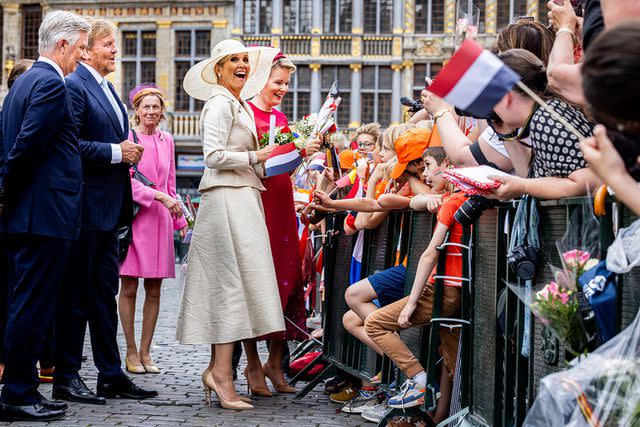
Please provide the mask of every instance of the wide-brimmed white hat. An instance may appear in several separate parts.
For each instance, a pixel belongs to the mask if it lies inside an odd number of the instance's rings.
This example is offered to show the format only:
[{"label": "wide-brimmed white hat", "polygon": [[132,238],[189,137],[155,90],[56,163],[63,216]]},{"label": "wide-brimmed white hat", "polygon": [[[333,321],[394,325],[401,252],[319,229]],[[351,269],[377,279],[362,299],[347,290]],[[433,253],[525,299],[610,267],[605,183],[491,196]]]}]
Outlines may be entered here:
[{"label": "wide-brimmed white hat", "polygon": [[213,49],[210,58],[202,61],[191,67],[184,77],[183,84],[184,90],[191,96],[197,99],[205,101],[211,97],[213,88],[218,84],[214,67],[224,56],[243,53],[248,53],[250,68],[241,96],[243,100],[249,99],[258,94],[267,83],[271,70],[273,60],[279,51],[275,48],[258,46],[254,47],[247,47],[237,40],[229,39],[219,42]]}]

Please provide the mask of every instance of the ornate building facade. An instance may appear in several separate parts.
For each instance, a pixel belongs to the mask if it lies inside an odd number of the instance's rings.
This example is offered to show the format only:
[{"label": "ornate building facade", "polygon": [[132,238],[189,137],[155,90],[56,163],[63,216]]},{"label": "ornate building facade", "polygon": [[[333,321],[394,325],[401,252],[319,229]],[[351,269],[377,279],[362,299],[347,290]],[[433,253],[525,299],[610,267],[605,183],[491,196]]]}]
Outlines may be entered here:
[{"label": "ornate building facade", "polygon": [[[424,85],[424,76],[434,77],[453,51],[456,10],[456,0],[265,0],[172,1],[140,0],[134,2],[91,0],[1,1],[2,10],[0,14],[3,70],[0,94],[6,93],[6,76],[17,58],[37,58],[37,33],[43,14],[52,9],[72,10],[84,16],[105,18],[114,22],[120,30],[117,71],[109,77],[125,102],[130,89],[140,82],[154,81],[166,91],[169,101],[168,122],[163,125],[175,136],[179,187],[193,191],[201,172],[201,165],[198,123],[202,103],[188,97],[181,87],[184,74],[193,64],[209,56],[212,47],[219,41],[229,37],[237,37],[246,44],[271,45],[278,47],[298,65],[282,108],[292,122],[313,111],[317,111],[332,83],[337,80],[344,98],[336,120],[342,129],[353,129],[365,122],[378,121],[384,126],[402,121],[403,109],[399,101],[402,96],[416,98]],[[496,32],[519,15],[546,19],[546,0],[473,0],[480,12],[478,39],[487,46],[494,40]]]}]

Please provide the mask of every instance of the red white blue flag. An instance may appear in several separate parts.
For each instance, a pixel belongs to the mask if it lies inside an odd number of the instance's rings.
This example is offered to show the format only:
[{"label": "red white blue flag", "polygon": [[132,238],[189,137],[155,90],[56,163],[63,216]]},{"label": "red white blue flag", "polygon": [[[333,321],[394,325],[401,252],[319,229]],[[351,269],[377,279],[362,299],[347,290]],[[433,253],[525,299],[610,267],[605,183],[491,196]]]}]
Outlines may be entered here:
[{"label": "red white blue flag", "polygon": [[428,87],[429,91],[443,98],[450,103],[470,114],[482,117],[488,116],[497,102],[520,80],[520,76],[508,67],[497,57],[470,39],[466,39],[438,75],[432,84]]},{"label": "red white blue flag", "polygon": [[271,153],[265,163],[265,172],[266,176],[273,176],[292,171],[302,163],[302,159],[294,143],[289,143],[287,144],[277,146]]}]

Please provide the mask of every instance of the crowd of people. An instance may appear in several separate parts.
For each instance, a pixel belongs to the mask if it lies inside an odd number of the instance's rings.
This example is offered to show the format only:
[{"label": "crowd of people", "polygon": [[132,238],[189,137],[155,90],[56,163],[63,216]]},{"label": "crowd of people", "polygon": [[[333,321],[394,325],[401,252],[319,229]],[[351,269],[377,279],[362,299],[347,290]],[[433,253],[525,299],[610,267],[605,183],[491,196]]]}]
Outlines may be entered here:
[{"label": "crowd of people", "polygon": [[[179,343],[211,345],[210,361],[202,375],[206,403],[211,405],[213,391],[223,409],[252,410],[256,401],[237,393],[234,383],[241,342],[246,355],[245,376],[252,396],[271,397],[268,379],[276,393],[295,393],[284,373],[289,341],[307,340],[305,285],[315,280],[314,262],[308,257],[308,233],[299,234],[298,223],[322,236],[327,212],[349,211],[342,227],[347,235],[379,227],[393,209],[427,210],[436,214],[436,225],[417,266],[409,296],[404,294],[408,259],[399,255],[391,268],[364,278],[355,265],[344,297],[349,307],[342,320],[346,330],[378,354],[387,356],[407,378],[403,385],[380,387],[381,374],[362,381],[342,373],[324,383],[332,401],[343,404],[341,410],[377,423],[390,409],[423,405],[427,391],[427,372],[397,332],[429,323],[432,317],[440,246],[447,241],[454,246],[445,253],[442,316],[453,319],[460,314],[462,270],[462,227],[496,202],[528,195],[542,200],[586,195],[605,183],[619,200],[640,216],[640,124],[636,99],[640,89],[635,78],[640,68],[640,9],[634,0],[586,1],[583,20],[567,0],[548,2],[550,28],[529,19],[518,20],[499,32],[492,50],[546,106],[516,85],[497,101],[489,117],[473,117],[429,91],[430,77],[420,99],[423,106],[408,122],[383,129],[377,123],[362,124],[349,143],[327,150],[328,136],[313,133],[299,149],[303,164],[295,172],[267,176],[265,164],[278,145],[260,143],[273,138],[274,129],[288,128],[288,118],[278,110],[297,66],[274,47],[247,47],[235,39],[218,42],[209,58],[193,66],[184,77],[184,91],[204,103],[200,125],[205,168],[199,188],[201,200],[192,231],[176,191],[173,136],[160,129],[167,103],[162,89],[150,82],[137,86],[127,95],[134,120],[106,76],[117,68],[116,26],[103,19],[88,20],[68,11],[47,12],[39,30],[39,60],[18,62],[11,75],[2,113],[2,143],[0,147],[0,281],[3,286],[0,419],[46,421],[64,418],[69,402],[101,404],[112,398],[147,399],[159,393],[139,387],[125,374],[160,374],[150,351],[159,310],[162,280],[175,277],[173,231],[191,237],[176,334]],[[472,196],[479,209],[465,210],[471,199],[444,178],[448,169],[485,164],[505,173],[491,177],[501,184],[484,197]],[[460,332],[440,330],[440,353],[442,357],[437,410],[430,416],[436,424],[448,416]],[[94,393],[79,376],[87,324],[98,380]],[[141,337],[138,345],[134,328],[136,297],[141,278],[145,289]],[[116,339],[119,316],[125,339],[124,367]],[[53,381],[53,401],[38,392],[39,382]],[[262,364],[256,342],[268,340],[269,358]]]}]

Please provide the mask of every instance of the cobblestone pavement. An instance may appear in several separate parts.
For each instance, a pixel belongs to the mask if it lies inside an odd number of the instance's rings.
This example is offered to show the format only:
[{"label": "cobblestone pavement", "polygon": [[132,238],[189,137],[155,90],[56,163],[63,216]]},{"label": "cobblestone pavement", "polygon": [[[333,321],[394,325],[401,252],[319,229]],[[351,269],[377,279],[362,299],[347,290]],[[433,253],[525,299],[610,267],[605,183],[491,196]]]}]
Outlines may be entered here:
[{"label": "cobblestone pavement", "polygon": [[[212,407],[206,407],[200,377],[209,360],[209,346],[183,346],[178,344],[175,338],[175,327],[181,292],[177,280],[171,280],[162,285],[161,311],[157,326],[152,354],[157,365],[162,371],[160,375],[132,375],[133,380],[140,386],[158,390],[159,394],[157,398],[140,401],[110,399],[106,406],[87,405],[70,403],[65,420],[49,423],[53,426],[248,426],[354,426],[367,424],[360,416],[335,413],[339,406],[331,402],[319,386],[300,401],[293,401],[293,395],[276,395],[272,398],[256,398],[253,411],[233,411],[221,409],[215,400]],[[92,359],[88,335],[84,351],[88,358],[81,373],[89,387],[95,391],[97,375]],[[139,340],[142,301],[144,296],[144,287],[140,286],[138,295],[136,332]],[[246,392],[246,381],[241,373],[235,385],[240,392]],[[39,390],[50,399],[51,385],[42,385]],[[259,347],[262,359],[266,360],[266,347],[262,343]],[[125,340],[120,332],[118,339],[122,355]],[[239,372],[242,372],[245,363],[243,359]],[[13,423],[10,425],[29,425],[25,423]],[[35,427],[44,425],[34,422]]]}]

